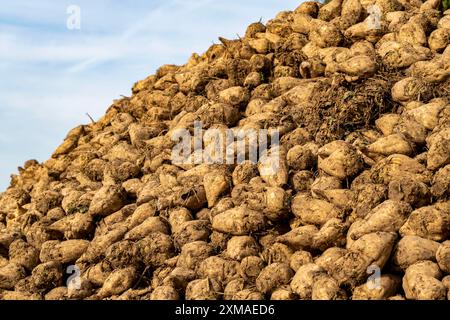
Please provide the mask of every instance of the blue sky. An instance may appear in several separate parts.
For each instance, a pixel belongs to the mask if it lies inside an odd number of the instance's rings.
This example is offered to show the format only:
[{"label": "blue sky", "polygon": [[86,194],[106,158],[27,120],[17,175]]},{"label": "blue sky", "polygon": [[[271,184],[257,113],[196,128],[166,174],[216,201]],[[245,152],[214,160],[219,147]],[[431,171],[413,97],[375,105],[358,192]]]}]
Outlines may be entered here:
[{"label": "blue sky", "polygon": [[[133,83],[153,73],[160,65],[168,63],[184,64],[193,52],[202,53],[220,36],[231,38],[244,34],[247,24],[260,20],[267,21],[280,11],[294,9],[302,1],[296,0],[149,0],[120,1],[116,0],[58,0],[16,0],[3,3],[0,10],[0,191],[4,190],[9,184],[11,174],[28,159],[47,160],[69,130],[79,124],[89,122],[88,113],[95,119],[99,118],[114,100],[122,95],[130,95]],[[66,23],[68,18],[67,9],[70,5],[77,5],[81,10],[81,30],[69,30]]]}]

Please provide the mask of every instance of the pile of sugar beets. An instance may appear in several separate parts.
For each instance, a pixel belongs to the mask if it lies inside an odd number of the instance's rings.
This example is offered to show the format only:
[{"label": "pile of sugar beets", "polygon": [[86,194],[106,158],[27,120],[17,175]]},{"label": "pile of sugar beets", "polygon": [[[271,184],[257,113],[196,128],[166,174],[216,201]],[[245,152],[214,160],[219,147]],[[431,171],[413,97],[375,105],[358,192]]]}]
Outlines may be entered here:
[{"label": "pile of sugar beets", "polygon": [[[59,299],[192,300],[215,299],[236,300],[355,299],[450,299],[450,10],[444,11],[441,0],[333,0],[326,5],[305,1],[296,10],[282,12],[265,24],[258,22],[250,25],[244,36],[234,41],[222,38],[202,55],[194,54],[184,66],[167,65],[134,86],[132,96],[115,101],[99,121],[73,128],[48,162],[27,161],[12,178],[10,187],[0,195],[0,299]],[[280,144],[274,142],[258,154],[259,162],[224,163],[172,162],[173,133],[182,128],[193,133],[195,121],[201,121],[204,129],[229,130],[249,129],[280,133]],[[278,170],[267,170],[278,159]],[[205,139],[203,149],[215,141]],[[236,140],[226,146],[235,148]]]}]

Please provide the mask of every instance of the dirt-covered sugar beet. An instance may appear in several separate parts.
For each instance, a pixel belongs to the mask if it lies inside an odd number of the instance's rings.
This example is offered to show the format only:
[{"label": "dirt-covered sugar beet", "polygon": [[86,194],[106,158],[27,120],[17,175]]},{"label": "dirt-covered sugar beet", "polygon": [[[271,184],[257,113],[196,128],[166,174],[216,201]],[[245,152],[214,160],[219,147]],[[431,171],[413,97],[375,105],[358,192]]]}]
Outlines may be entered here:
[{"label": "dirt-covered sugar beet", "polygon": [[10,187],[0,195],[0,299],[9,300],[269,300],[395,300],[450,299],[450,15],[438,1],[354,0],[333,0],[324,4],[308,0],[266,22],[252,23],[238,39],[221,38],[202,54],[193,54],[184,65],[167,64],[133,86],[131,96],[115,100],[99,120],[72,129],[46,162],[27,161],[11,179]]}]

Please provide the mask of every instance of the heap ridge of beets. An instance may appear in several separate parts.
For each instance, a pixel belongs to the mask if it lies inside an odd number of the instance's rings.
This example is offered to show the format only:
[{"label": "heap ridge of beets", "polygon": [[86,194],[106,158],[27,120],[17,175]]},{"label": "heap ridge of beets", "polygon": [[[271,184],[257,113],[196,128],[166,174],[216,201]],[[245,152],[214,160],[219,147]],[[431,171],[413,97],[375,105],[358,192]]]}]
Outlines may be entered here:
[{"label": "heap ridge of beets", "polygon": [[[30,160],[12,177],[10,187],[0,195],[0,299],[110,299],[193,300],[216,299],[254,300],[337,299],[450,299],[450,275],[450,46],[450,13],[439,0],[333,0],[325,5],[306,1],[293,11],[284,11],[266,23],[251,23],[243,37],[233,41],[222,38],[202,55],[194,54],[184,66],[164,65],[154,74],[134,85],[132,96],[115,101],[99,121],[72,129],[50,159],[42,163]],[[193,132],[195,121],[201,121],[204,129],[266,129],[280,132],[280,145],[269,145],[257,163],[221,164],[172,163],[171,152],[176,143],[171,137],[179,128]],[[268,172],[271,161],[279,161],[279,171]]]}]

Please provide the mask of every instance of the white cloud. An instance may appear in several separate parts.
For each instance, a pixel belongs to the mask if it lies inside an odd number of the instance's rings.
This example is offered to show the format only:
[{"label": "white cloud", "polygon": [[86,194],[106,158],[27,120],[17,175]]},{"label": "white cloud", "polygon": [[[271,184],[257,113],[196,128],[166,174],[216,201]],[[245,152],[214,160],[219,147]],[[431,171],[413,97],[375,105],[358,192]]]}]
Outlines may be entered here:
[{"label": "white cloud", "polygon": [[[90,121],[84,113],[88,112],[95,118],[99,118],[114,99],[122,94],[129,95],[132,84],[155,71],[158,66],[165,63],[183,64],[193,52],[203,53],[220,36],[232,38],[245,32],[245,26],[262,18],[267,20],[283,9],[291,9],[298,5],[299,0],[245,0],[136,0],[131,3],[108,0],[63,0],[56,2],[52,0],[29,1],[25,0],[15,0],[1,5],[0,18],[0,190],[4,189],[9,181],[9,174],[30,157],[41,161],[45,160],[73,126]],[[81,31],[66,30],[66,9],[71,3],[81,6]]]}]

